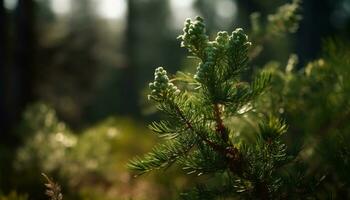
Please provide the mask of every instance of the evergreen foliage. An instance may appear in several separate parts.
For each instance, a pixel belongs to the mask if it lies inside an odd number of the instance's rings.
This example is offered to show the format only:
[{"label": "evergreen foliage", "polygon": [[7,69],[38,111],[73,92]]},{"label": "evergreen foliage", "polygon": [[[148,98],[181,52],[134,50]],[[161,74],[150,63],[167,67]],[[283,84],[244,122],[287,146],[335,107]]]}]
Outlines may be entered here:
[{"label": "evergreen foliage", "polygon": [[[220,197],[230,197],[237,196],[248,199],[278,199],[286,197],[287,193],[285,177],[287,173],[285,166],[293,161],[295,157],[287,153],[286,145],[282,142],[281,137],[287,130],[287,126],[284,121],[273,116],[262,117],[252,141],[245,140],[237,136],[237,132],[228,125],[231,119],[253,110],[255,101],[265,90],[268,86],[270,81],[270,75],[266,73],[260,73],[249,82],[244,81],[241,76],[248,66],[248,52],[251,45],[247,35],[239,27],[230,34],[225,31],[218,32],[216,39],[211,41],[206,34],[205,25],[202,18],[196,16],[195,20],[187,19],[183,30],[183,34],[178,37],[181,41],[181,46],[186,48],[199,61],[196,73],[192,74],[179,73],[177,77],[170,80],[162,66],[156,69],[154,82],[150,84],[151,93],[148,98],[155,102],[159,110],[166,115],[166,119],[151,124],[150,128],[166,141],[154,147],[152,151],[143,157],[137,157],[129,162],[130,168],[141,174],[157,169],[167,168],[175,163],[180,165],[187,173],[201,175],[205,174],[219,176],[219,183],[212,186],[200,186],[182,195],[182,199],[216,199]],[[174,86],[174,82],[180,82],[179,87]]]},{"label": "evergreen foliage", "polygon": [[350,176],[348,168],[350,156],[349,152],[350,146],[348,142],[350,126],[348,122],[350,110],[349,111],[350,100],[350,85],[348,81],[343,81],[349,79],[350,59],[350,51],[348,42],[337,39],[327,39],[324,44],[324,52],[320,58],[310,62],[304,67],[299,70],[296,69],[297,57],[292,55],[284,68],[281,64],[274,62],[268,63],[264,68],[265,71],[271,74],[273,87],[259,99],[256,108],[258,112],[271,112],[277,115],[283,116],[288,122],[290,128],[289,133],[294,137],[288,137],[289,146],[303,145],[303,149],[300,153],[300,157],[304,162],[307,173],[309,177],[323,177],[322,184],[318,184],[320,188],[318,190],[314,190],[319,198],[331,196],[335,199],[341,198],[346,199],[350,198],[349,194]]},{"label": "evergreen foliage", "polygon": [[277,38],[285,36],[289,33],[294,33],[299,27],[299,22],[301,21],[302,17],[300,13],[301,9],[301,0],[294,0],[290,3],[286,3],[276,9],[275,13],[264,16],[259,12],[255,12],[250,15],[251,29],[250,33],[251,37],[254,42],[253,48],[250,49],[249,57],[252,59],[256,57],[260,54],[267,42],[271,42]]},{"label": "evergreen foliage", "polygon": [[275,13],[268,15],[265,20],[262,20],[262,16],[259,12],[255,12],[251,14],[250,18],[251,22],[252,34],[255,35],[264,35],[265,39],[274,36],[283,35],[287,33],[294,33],[298,29],[300,20],[302,19],[302,17],[299,12],[300,12],[300,8],[301,0],[293,0],[292,2],[283,5],[278,8]]}]

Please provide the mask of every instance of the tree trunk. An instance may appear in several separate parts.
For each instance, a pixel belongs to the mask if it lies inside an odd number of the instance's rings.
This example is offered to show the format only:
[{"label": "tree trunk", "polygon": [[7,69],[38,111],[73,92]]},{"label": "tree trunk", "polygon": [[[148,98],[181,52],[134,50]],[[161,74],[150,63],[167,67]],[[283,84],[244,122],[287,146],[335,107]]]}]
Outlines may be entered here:
[{"label": "tree trunk", "polygon": [[127,60],[127,64],[123,70],[121,89],[122,107],[121,113],[138,117],[140,114],[139,91],[147,87],[145,83],[153,79],[153,73],[150,73],[153,69],[160,65],[169,64],[168,62],[172,59],[176,58],[175,54],[170,53],[167,50],[172,43],[166,38],[171,35],[169,29],[169,7],[168,0],[152,0],[146,1],[128,0],[128,9],[125,46]]},{"label": "tree trunk", "polygon": [[9,127],[9,119],[8,112],[6,109],[6,95],[7,97],[6,91],[7,81],[6,74],[6,63],[5,59],[6,59],[5,53],[7,52],[6,49],[7,46],[6,41],[6,15],[4,5],[4,0],[0,0],[0,123],[0,141],[3,141],[3,138],[5,134],[7,134]]},{"label": "tree trunk", "polygon": [[300,27],[296,35],[297,36],[296,53],[298,54],[300,62],[304,64],[311,60],[316,58],[319,54],[320,50],[322,46],[322,39],[330,35],[335,34],[333,25],[330,20],[332,14],[331,1],[327,0],[308,0],[302,2],[302,11],[303,19],[300,23]]},{"label": "tree trunk", "polygon": [[35,76],[34,71],[35,43],[35,31],[34,24],[35,26],[34,8],[35,10],[34,0],[18,0],[17,7],[15,13],[15,36],[16,40],[15,45],[15,53],[14,57],[15,61],[12,71],[12,82],[11,105],[10,105],[13,121],[15,122],[19,120],[22,112],[27,104],[32,101],[34,96],[33,89]]},{"label": "tree trunk", "polygon": [[135,61],[136,57],[135,56],[135,44],[137,36],[137,25],[136,27],[137,15],[136,8],[137,0],[128,0],[127,20],[126,29],[126,38],[125,42],[126,58],[127,58],[126,63],[122,71],[121,84],[120,91],[121,105],[120,109],[121,114],[126,115],[139,116],[139,106],[137,90],[137,65]]}]

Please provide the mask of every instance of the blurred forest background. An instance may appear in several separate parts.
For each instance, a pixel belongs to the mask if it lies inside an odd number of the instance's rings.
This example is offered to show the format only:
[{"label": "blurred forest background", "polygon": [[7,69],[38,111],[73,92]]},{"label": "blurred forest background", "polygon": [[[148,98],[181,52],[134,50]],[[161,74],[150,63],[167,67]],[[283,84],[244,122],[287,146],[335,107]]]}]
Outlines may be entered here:
[{"label": "blurred forest background", "polygon": [[[250,31],[250,14],[257,11],[263,16],[273,13],[280,6],[290,1],[283,0],[89,0],[0,0],[0,194],[26,199],[25,193],[32,199],[45,199],[40,172],[46,172],[57,179],[63,186],[64,192],[73,199],[161,199],[166,196],[173,196],[185,186],[193,184],[190,178],[186,178],[178,173],[175,169],[171,169],[167,177],[160,175],[150,175],[135,181],[125,167],[126,161],[133,156],[149,149],[156,140],[147,129],[147,122],[158,117],[146,101],[146,85],[153,77],[153,69],[158,66],[165,66],[172,74],[179,70],[193,68],[193,64],[186,59],[186,51],[181,49],[176,37],[180,34],[185,19],[198,15],[205,18],[209,34],[213,34],[220,30],[232,30],[238,26]],[[322,55],[322,41],[330,37],[350,40],[350,0],[304,0],[301,5],[303,18],[296,33],[271,40],[264,47],[264,51],[252,62],[253,68],[260,68],[270,61],[285,63],[291,52],[299,56],[298,69]]]}]

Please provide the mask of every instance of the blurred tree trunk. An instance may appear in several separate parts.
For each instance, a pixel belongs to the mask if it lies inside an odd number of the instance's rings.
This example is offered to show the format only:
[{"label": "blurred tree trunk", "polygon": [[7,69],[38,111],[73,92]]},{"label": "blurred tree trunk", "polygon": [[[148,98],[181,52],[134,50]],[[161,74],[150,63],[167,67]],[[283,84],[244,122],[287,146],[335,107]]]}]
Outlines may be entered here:
[{"label": "blurred tree trunk", "polygon": [[216,18],[217,18],[216,14],[215,5],[216,2],[211,0],[196,0],[194,6],[199,12],[201,17],[203,17],[205,21],[207,30],[209,32],[209,36],[210,35],[218,31],[218,27]]},{"label": "blurred tree trunk", "polygon": [[250,25],[250,15],[254,12],[258,12],[256,11],[263,12],[263,11],[259,5],[253,0],[242,0],[244,1],[239,0],[237,2],[236,0],[238,7],[238,11],[237,22],[239,27],[249,27]]},{"label": "blurred tree trunk", "polygon": [[34,0],[18,0],[18,3],[15,12],[14,51],[13,61],[12,67],[9,71],[10,81],[9,79],[8,94],[8,101],[7,108],[9,115],[10,125],[13,126],[20,120],[21,114],[28,102],[33,101],[33,93],[34,67],[35,47],[34,20],[34,8],[35,10]]},{"label": "blurred tree trunk", "polygon": [[7,177],[9,173],[10,169],[10,165],[2,163],[9,163],[8,160],[11,160],[10,156],[12,151],[7,148],[11,147],[8,143],[10,134],[9,133],[10,125],[9,114],[9,110],[6,105],[7,101],[8,94],[8,74],[6,58],[8,47],[6,38],[7,34],[7,28],[6,30],[7,24],[6,11],[4,7],[4,0],[0,0],[0,186],[1,190],[7,190],[6,186],[8,185]]},{"label": "blurred tree trunk", "polygon": [[136,59],[135,54],[135,44],[137,37],[138,29],[136,22],[138,17],[137,15],[136,8],[138,0],[128,0],[127,11],[126,37],[125,44],[126,56],[127,58],[126,65],[122,71],[121,84],[120,92],[121,104],[121,114],[128,115],[139,116],[139,107],[137,85],[138,78],[137,77],[137,65],[135,59]]},{"label": "blurred tree trunk", "polygon": [[140,116],[141,109],[140,103],[139,92],[147,87],[146,83],[153,78],[153,69],[161,64],[163,65],[167,64],[177,55],[169,53],[167,49],[172,44],[168,37],[175,37],[170,34],[169,24],[169,4],[168,0],[152,0],[146,1],[132,0],[128,0],[128,9],[126,29],[126,41],[125,39],[126,60],[127,64],[123,70],[121,89],[122,108],[120,113],[128,115]]},{"label": "blurred tree trunk", "polygon": [[[6,118],[0,122],[5,124],[2,128],[7,132],[0,140],[0,144],[2,153],[0,159],[0,163],[11,163],[14,158],[13,153],[18,144],[18,139],[14,134],[13,130],[20,119],[22,111],[23,111],[27,103],[33,99],[33,76],[35,44],[34,35],[34,0],[18,0],[17,6],[14,13],[15,15],[15,29],[13,35],[14,41],[14,52],[10,51],[9,44],[6,39],[7,33],[6,26],[9,26],[9,21],[4,18],[5,16],[4,1],[1,0],[0,15],[0,38],[1,42],[0,46],[1,82],[1,106],[1,117]],[[7,179],[12,172],[11,164],[1,166],[1,174],[5,174],[5,176],[0,178],[0,186],[4,192],[9,192],[11,185],[11,180]],[[13,59],[13,62],[7,59],[9,58]]]},{"label": "blurred tree trunk", "polygon": [[7,133],[9,128],[8,123],[9,125],[8,118],[8,113],[6,109],[6,95],[7,97],[6,90],[6,79],[7,81],[6,74],[6,63],[5,59],[6,59],[5,53],[7,52],[6,49],[7,45],[6,44],[6,15],[4,5],[4,0],[0,0],[0,137],[0,141],[3,141],[3,135]]},{"label": "blurred tree trunk", "polygon": [[308,0],[302,2],[302,10],[303,20],[301,20],[300,27],[297,33],[297,38],[296,51],[299,57],[301,63],[305,63],[310,60],[315,59],[318,55],[322,46],[322,39],[335,33],[331,21],[332,17],[331,17],[333,10],[331,6],[331,0]]}]

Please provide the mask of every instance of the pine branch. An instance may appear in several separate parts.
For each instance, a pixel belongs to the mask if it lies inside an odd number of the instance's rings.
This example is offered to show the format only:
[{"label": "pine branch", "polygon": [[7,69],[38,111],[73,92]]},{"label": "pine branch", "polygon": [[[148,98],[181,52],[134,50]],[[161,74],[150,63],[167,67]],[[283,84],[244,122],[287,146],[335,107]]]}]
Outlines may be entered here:
[{"label": "pine branch", "polygon": [[135,158],[128,163],[128,168],[138,172],[138,175],[145,174],[143,173],[149,172],[155,169],[168,168],[181,157],[186,155],[189,152],[196,142],[195,138],[181,138],[179,137],[174,140],[168,141],[164,144],[159,145],[153,148],[153,150],[142,158],[138,157]]},{"label": "pine branch", "polygon": [[218,144],[215,143],[211,141],[200,133],[195,130],[192,125],[185,117],[182,112],[179,108],[180,107],[176,107],[177,111],[181,118],[191,131],[197,135],[200,139],[206,143],[216,151],[221,152],[219,153],[224,153],[225,151],[225,149]]},{"label": "pine branch", "polygon": [[[280,141],[280,137],[286,130],[285,124],[279,119],[271,118],[261,123],[259,135],[254,143],[248,143],[244,141],[232,143],[229,137],[230,129],[224,125],[223,118],[241,115],[253,108],[253,101],[265,91],[270,81],[270,75],[263,73],[258,74],[251,82],[242,82],[239,75],[247,68],[248,60],[248,51],[251,44],[243,30],[239,28],[233,31],[231,35],[224,31],[218,32],[216,39],[211,42],[205,32],[204,20],[198,17],[193,21],[189,19],[185,22],[184,33],[178,38],[182,40],[181,46],[187,48],[189,52],[200,60],[195,75],[178,73],[179,77],[169,80],[167,73],[162,67],[156,68],[154,82],[149,84],[151,91],[149,99],[155,101],[158,109],[166,115],[169,119],[151,123],[150,128],[166,141],[156,147],[142,158],[137,157],[129,163],[129,167],[141,174],[157,169],[170,167],[175,162],[182,165],[188,173],[206,174],[225,173],[229,174],[231,183],[236,182],[228,194],[240,194],[261,199],[270,199],[279,190],[281,183],[280,178],[274,176],[277,170],[290,160],[286,152],[286,146]],[[208,195],[204,197],[200,195],[201,199],[214,199],[221,194],[208,191]],[[181,81],[185,86],[180,89],[174,85],[173,80]],[[189,197],[196,199],[197,195]]]}]

